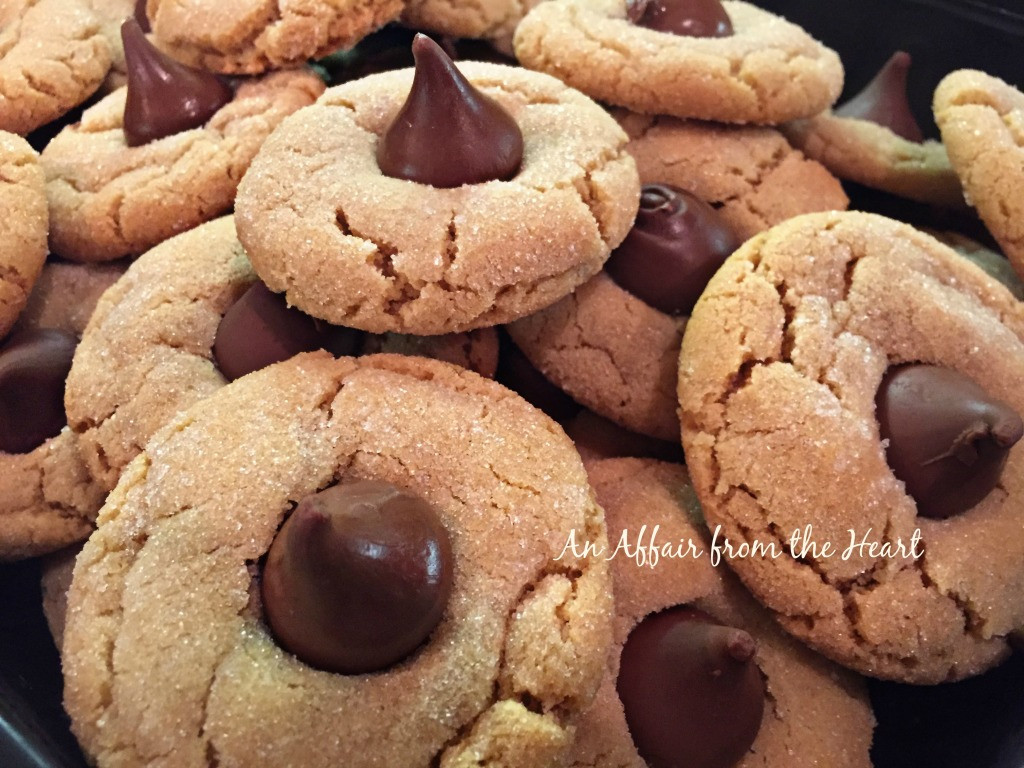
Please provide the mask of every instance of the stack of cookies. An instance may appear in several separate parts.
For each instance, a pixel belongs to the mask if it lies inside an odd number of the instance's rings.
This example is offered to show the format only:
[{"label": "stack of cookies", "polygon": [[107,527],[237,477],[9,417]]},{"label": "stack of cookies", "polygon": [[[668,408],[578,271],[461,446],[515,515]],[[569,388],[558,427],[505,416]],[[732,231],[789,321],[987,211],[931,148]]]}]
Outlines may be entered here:
[{"label": "stack of cookies", "polygon": [[[0,35],[0,190],[10,209],[0,257],[0,561],[44,556],[43,606],[62,658],[65,709],[87,762],[101,766],[474,766],[606,768],[869,767],[875,722],[864,677],[928,686],[977,676],[1008,658],[1011,637],[1024,627],[1024,531],[1016,517],[1023,495],[1024,217],[1012,193],[1024,138],[1024,95],[982,72],[952,72],[934,94],[942,142],[925,140],[906,103],[907,55],[897,52],[859,96],[836,107],[845,74],[838,56],[797,25],[741,0],[374,1],[291,6],[47,1],[13,7]],[[845,180],[968,217],[970,200],[991,232],[993,245],[848,208]]]}]

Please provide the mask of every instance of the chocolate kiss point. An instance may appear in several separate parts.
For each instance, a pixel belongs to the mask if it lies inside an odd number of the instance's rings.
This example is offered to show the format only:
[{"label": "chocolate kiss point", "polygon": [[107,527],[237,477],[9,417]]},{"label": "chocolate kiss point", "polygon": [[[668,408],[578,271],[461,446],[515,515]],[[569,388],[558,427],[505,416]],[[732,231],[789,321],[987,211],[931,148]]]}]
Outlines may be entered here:
[{"label": "chocolate kiss point", "polygon": [[662,32],[684,36],[697,37],[724,37],[733,35],[733,29],[730,18],[719,0],[630,0],[627,4],[627,18],[636,25]]},{"label": "chocolate kiss point", "polygon": [[215,74],[186,67],[155,48],[147,39],[137,20],[131,16],[122,23],[121,30],[128,80],[123,126],[127,144],[133,147],[203,125],[223,106],[233,99],[233,90]]},{"label": "chocolate kiss point", "polygon": [[418,647],[434,629],[444,613],[453,584],[453,557],[448,534],[433,508],[422,499],[385,482],[362,481],[334,486],[303,498],[281,528],[270,547],[263,570],[261,585],[265,615],[279,644],[313,667],[345,674],[361,674],[381,670],[402,660]]},{"label": "chocolate kiss point", "polygon": [[730,768],[746,754],[760,730],[765,701],[764,681],[753,659],[756,647],[752,636],[740,629],[718,625],[712,617],[683,605],[646,617],[632,631],[624,644],[616,686],[635,747],[650,768]]},{"label": "chocolate kiss point", "polygon": [[7,453],[28,453],[58,434],[66,424],[64,401],[65,380],[70,369],[78,338],[63,331],[51,329],[18,332],[0,348],[0,451]]},{"label": "chocolate kiss point", "polygon": [[885,375],[875,398],[881,437],[887,441],[886,458],[895,476],[905,484],[907,493],[915,500],[920,516],[943,519],[964,512],[979,503],[998,483],[1011,448],[1024,436],[1024,422],[1011,405],[990,396],[973,380],[951,369],[926,364],[911,364],[891,368]]},{"label": "chocolate kiss point", "polygon": [[377,150],[378,165],[385,175],[442,188],[450,188],[496,180],[506,180],[518,173],[523,157],[523,137],[518,125],[512,116],[495,101],[482,93],[467,80],[438,45],[427,36],[419,34],[414,38],[412,49],[416,64],[414,79],[408,97],[391,124],[380,138]]},{"label": "chocolate kiss point", "polygon": [[907,96],[907,76],[911,61],[910,54],[903,51],[896,51],[863,90],[847,102],[835,109],[833,114],[842,117],[864,120],[884,126],[903,138],[913,142],[922,142],[924,138],[923,132],[911,111]]},{"label": "chocolate kiss point", "polygon": [[739,245],[739,240],[711,206],[690,193],[667,185],[645,185],[642,190],[639,210],[633,227],[605,264],[605,272],[621,287],[654,308],[670,315],[688,314],[712,277],[724,261]]},{"label": "chocolate kiss point", "polygon": [[133,16],[138,23],[141,29],[144,33],[148,33],[152,32],[150,23],[146,12],[147,0],[136,0],[134,8]]}]

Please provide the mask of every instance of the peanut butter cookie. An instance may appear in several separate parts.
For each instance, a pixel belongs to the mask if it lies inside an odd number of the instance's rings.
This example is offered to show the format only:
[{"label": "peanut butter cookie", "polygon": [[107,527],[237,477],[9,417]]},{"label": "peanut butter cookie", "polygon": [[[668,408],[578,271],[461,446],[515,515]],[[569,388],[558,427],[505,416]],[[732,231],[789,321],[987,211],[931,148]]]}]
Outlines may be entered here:
[{"label": "peanut butter cookie", "polygon": [[[572,444],[551,420],[499,385],[446,363],[384,354],[355,360],[313,352],[242,378],[173,419],[126,470],[101,513],[98,527],[75,564],[64,638],[65,704],[82,747],[98,765],[144,766],[171,752],[179,766],[220,764],[330,766],[453,766],[485,763],[510,768],[548,768],[561,762],[572,741],[572,722],[594,699],[611,637],[611,600],[607,563],[561,554],[570,529],[603,542],[605,522]],[[283,650],[289,627],[273,619],[280,581],[299,575],[304,558],[277,560],[281,536],[331,558],[297,527],[316,528],[333,519],[329,536],[357,537],[335,514],[336,497],[371,485],[362,510],[387,512],[373,495],[386,485],[417,509],[429,507],[450,545],[439,554],[454,574],[439,620],[421,645],[373,674],[334,672],[304,660],[309,649]],[[378,599],[377,579],[403,578],[394,568],[372,578],[364,599]],[[399,616],[394,624],[370,626],[387,638],[408,628]],[[309,642],[341,643],[346,638],[319,634]],[[295,604],[295,622],[316,608]]]}]

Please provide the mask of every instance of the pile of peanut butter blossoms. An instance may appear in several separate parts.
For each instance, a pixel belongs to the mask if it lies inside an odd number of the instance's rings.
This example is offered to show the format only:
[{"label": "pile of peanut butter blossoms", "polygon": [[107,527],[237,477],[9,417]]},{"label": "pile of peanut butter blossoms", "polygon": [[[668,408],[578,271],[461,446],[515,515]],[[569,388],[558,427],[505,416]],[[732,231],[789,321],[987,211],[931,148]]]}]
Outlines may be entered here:
[{"label": "pile of peanut butter blossoms", "polygon": [[[835,107],[845,76],[838,56],[796,25],[740,0],[345,0],[270,7],[251,1],[17,0],[0,11],[0,307],[0,560],[44,556],[43,607],[63,659],[65,709],[88,761],[97,765],[587,768],[869,767],[874,720],[863,675],[921,685],[964,679],[999,665],[1024,625],[1024,396],[1023,211],[1013,193],[1023,182],[1024,95],[981,72],[953,72],[937,87],[934,113],[944,141],[927,140],[906,104],[907,54],[898,52],[856,98]],[[848,208],[843,179],[970,217],[965,191],[992,234],[983,243]]]}]

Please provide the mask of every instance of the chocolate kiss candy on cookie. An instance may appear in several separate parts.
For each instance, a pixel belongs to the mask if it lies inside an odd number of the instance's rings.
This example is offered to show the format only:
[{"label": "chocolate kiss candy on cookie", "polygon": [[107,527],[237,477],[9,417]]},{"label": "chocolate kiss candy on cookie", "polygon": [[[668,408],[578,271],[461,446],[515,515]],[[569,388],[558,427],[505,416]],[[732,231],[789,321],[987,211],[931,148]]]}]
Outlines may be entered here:
[{"label": "chocolate kiss candy on cookie", "polygon": [[142,32],[147,33],[151,32],[151,26],[147,14],[146,8],[147,4],[147,0],[136,0],[134,8],[133,17],[138,23]]},{"label": "chocolate kiss candy on cookie", "polygon": [[864,120],[884,126],[903,138],[918,143],[923,141],[923,132],[911,111],[907,96],[907,76],[911,61],[910,54],[903,51],[895,52],[878,73],[864,89],[850,100],[834,110],[835,116]]},{"label": "chocolate kiss candy on cookie", "polygon": [[77,343],[76,337],[66,332],[53,329],[42,329],[18,333],[9,340],[0,351],[0,451],[8,453],[27,453],[58,434],[67,423],[64,406],[64,387]]},{"label": "chocolate kiss candy on cookie", "polygon": [[385,175],[442,188],[450,188],[496,180],[507,180],[517,173],[522,162],[523,136],[515,119],[495,101],[478,90],[465,78],[439,46],[425,35],[419,34],[414,38],[412,49],[416,64],[414,79],[407,99],[391,124],[380,139],[377,151],[378,166]]},{"label": "chocolate kiss candy on cookie", "polygon": [[753,659],[757,647],[752,637],[743,630],[723,626],[702,612],[681,605],[647,617],[632,630],[623,648],[616,686],[624,708],[627,723],[636,748],[650,768],[730,768],[745,755],[760,729],[765,700],[764,680]]},{"label": "chocolate kiss candy on cookie", "polygon": [[283,295],[272,292],[261,282],[256,281],[227,311],[218,326],[214,342],[213,353],[219,369],[229,381],[278,362],[288,359],[301,352],[324,348],[335,354],[348,354],[354,349],[357,332],[350,329],[328,326],[295,308],[288,306]]},{"label": "chocolate kiss candy on cookie", "polygon": [[919,514],[926,517],[943,519],[966,511],[978,503],[997,485],[1010,449],[1024,435],[1024,423],[1010,405],[991,397],[974,381],[951,369],[923,364],[910,364],[888,370],[875,397],[881,437],[888,442],[886,456],[895,476],[905,483],[907,492],[916,502]]},{"label": "chocolate kiss candy on cookie", "polygon": [[666,185],[645,185],[642,190],[639,210],[633,227],[621,244],[611,255],[604,268],[619,286],[656,309],[669,314],[688,314],[712,277],[724,261],[740,244],[735,235],[711,206],[688,192]]},{"label": "chocolate kiss candy on cookie", "polygon": [[429,503],[384,481],[361,481],[334,486],[302,499],[273,540],[263,569],[262,594],[267,619],[278,643],[311,666],[345,674],[361,674],[389,667],[407,656],[429,636],[445,611],[453,580],[453,558],[448,533]]},{"label": "chocolate kiss candy on cookie", "polygon": [[121,30],[127,73],[127,89],[123,126],[127,144],[132,147],[200,126],[233,98],[233,91],[226,83],[213,74],[184,66],[155,48],[146,38],[137,20],[131,16],[122,23]]},{"label": "chocolate kiss candy on cookie", "polygon": [[630,0],[627,4],[627,18],[636,25],[662,32],[691,37],[725,37],[734,34],[730,18],[719,0]]}]

